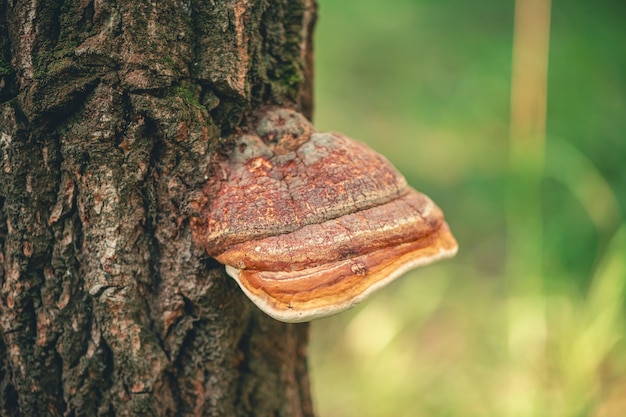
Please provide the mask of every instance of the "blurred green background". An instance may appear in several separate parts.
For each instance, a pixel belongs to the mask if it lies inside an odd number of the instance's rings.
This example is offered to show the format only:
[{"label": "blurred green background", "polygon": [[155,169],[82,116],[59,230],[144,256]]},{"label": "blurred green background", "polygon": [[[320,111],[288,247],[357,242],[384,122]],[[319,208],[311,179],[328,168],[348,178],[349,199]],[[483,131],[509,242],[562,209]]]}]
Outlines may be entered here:
[{"label": "blurred green background", "polygon": [[362,141],[386,156],[407,178],[409,183],[435,200],[443,210],[461,248],[457,257],[407,274],[351,311],[312,323],[311,368],[316,411],[321,417],[382,416],[559,416],[626,416],[626,321],[624,317],[626,273],[626,225],[622,222],[626,200],[626,3],[622,0],[605,1],[555,0],[551,6],[546,136],[534,141],[535,149],[521,156],[530,160],[529,168],[511,158],[510,113],[515,2],[508,0],[320,0],[315,42],[316,64],[316,126],[321,130],[336,130]]}]

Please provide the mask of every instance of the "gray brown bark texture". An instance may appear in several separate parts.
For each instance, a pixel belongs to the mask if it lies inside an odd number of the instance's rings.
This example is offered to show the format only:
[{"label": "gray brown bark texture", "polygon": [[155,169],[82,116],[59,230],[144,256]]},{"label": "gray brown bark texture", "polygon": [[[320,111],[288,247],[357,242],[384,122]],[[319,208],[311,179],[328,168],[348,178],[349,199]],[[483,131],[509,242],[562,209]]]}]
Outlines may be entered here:
[{"label": "gray brown bark texture", "polygon": [[228,137],[264,104],[291,105],[311,115],[311,35],[315,14],[315,0],[173,0],[116,2],[112,0],[52,1],[0,0],[0,416],[312,416],[306,360],[308,325],[287,325],[264,316],[247,300],[230,277],[192,239],[189,228],[190,200],[204,186],[219,177],[210,163],[233,144]]}]

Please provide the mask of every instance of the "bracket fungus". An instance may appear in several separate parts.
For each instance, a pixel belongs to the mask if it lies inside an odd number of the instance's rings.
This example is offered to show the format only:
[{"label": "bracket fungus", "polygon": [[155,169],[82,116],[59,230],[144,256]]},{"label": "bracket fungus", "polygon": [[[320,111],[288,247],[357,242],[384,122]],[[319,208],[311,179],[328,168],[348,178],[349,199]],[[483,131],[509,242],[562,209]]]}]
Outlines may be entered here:
[{"label": "bracket fungus", "polygon": [[204,247],[207,253],[225,265],[227,273],[236,280],[243,291],[261,310],[278,320],[288,322],[308,321],[348,309],[407,271],[455,255],[457,244],[446,223],[442,212],[429,198],[408,186],[404,177],[383,157],[364,145],[340,134],[316,132],[304,116],[290,109],[275,108],[267,111],[254,127],[238,134],[228,159],[221,163],[222,179],[205,192],[205,202],[191,222],[194,239]]}]

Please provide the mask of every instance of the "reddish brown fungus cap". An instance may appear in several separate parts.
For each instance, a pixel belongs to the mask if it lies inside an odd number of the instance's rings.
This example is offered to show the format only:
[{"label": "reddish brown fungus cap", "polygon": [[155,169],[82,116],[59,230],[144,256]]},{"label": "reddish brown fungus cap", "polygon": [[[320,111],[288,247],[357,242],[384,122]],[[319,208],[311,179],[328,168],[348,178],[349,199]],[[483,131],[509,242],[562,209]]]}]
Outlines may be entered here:
[{"label": "reddish brown fungus cap", "polygon": [[444,219],[442,211],[426,196],[407,186],[404,177],[383,157],[364,145],[337,133],[317,133],[303,116],[289,109],[274,109],[261,118],[255,133],[239,135],[229,159],[224,165],[225,179],[198,218],[192,219],[194,238],[205,247],[207,253],[226,265],[226,269],[250,299],[267,314],[281,321],[299,322],[336,313],[351,307],[408,270],[454,255],[458,246]]}]

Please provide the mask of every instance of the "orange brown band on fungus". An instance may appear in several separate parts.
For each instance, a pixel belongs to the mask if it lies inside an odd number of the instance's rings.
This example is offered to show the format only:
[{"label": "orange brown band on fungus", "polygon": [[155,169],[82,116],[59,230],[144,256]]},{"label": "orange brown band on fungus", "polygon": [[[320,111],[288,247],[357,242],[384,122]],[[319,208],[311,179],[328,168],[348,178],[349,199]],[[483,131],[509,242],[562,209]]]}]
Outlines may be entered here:
[{"label": "orange brown band on fungus", "polygon": [[262,310],[278,320],[289,322],[307,321],[339,312],[351,307],[407,271],[455,255],[457,244],[446,223],[442,212],[428,197],[408,187],[404,178],[386,159],[364,145],[339,134],[315,132],[311,124],[301,115],[293,110],[279,108],[267,111],[253,131],[238,135],[229,159],[222,162],[223,179],[215,196],[208,196],[197,217],[191,221],[193,236],[209,254],[225,265],[227,273],[236,280],[246,295]]}]

